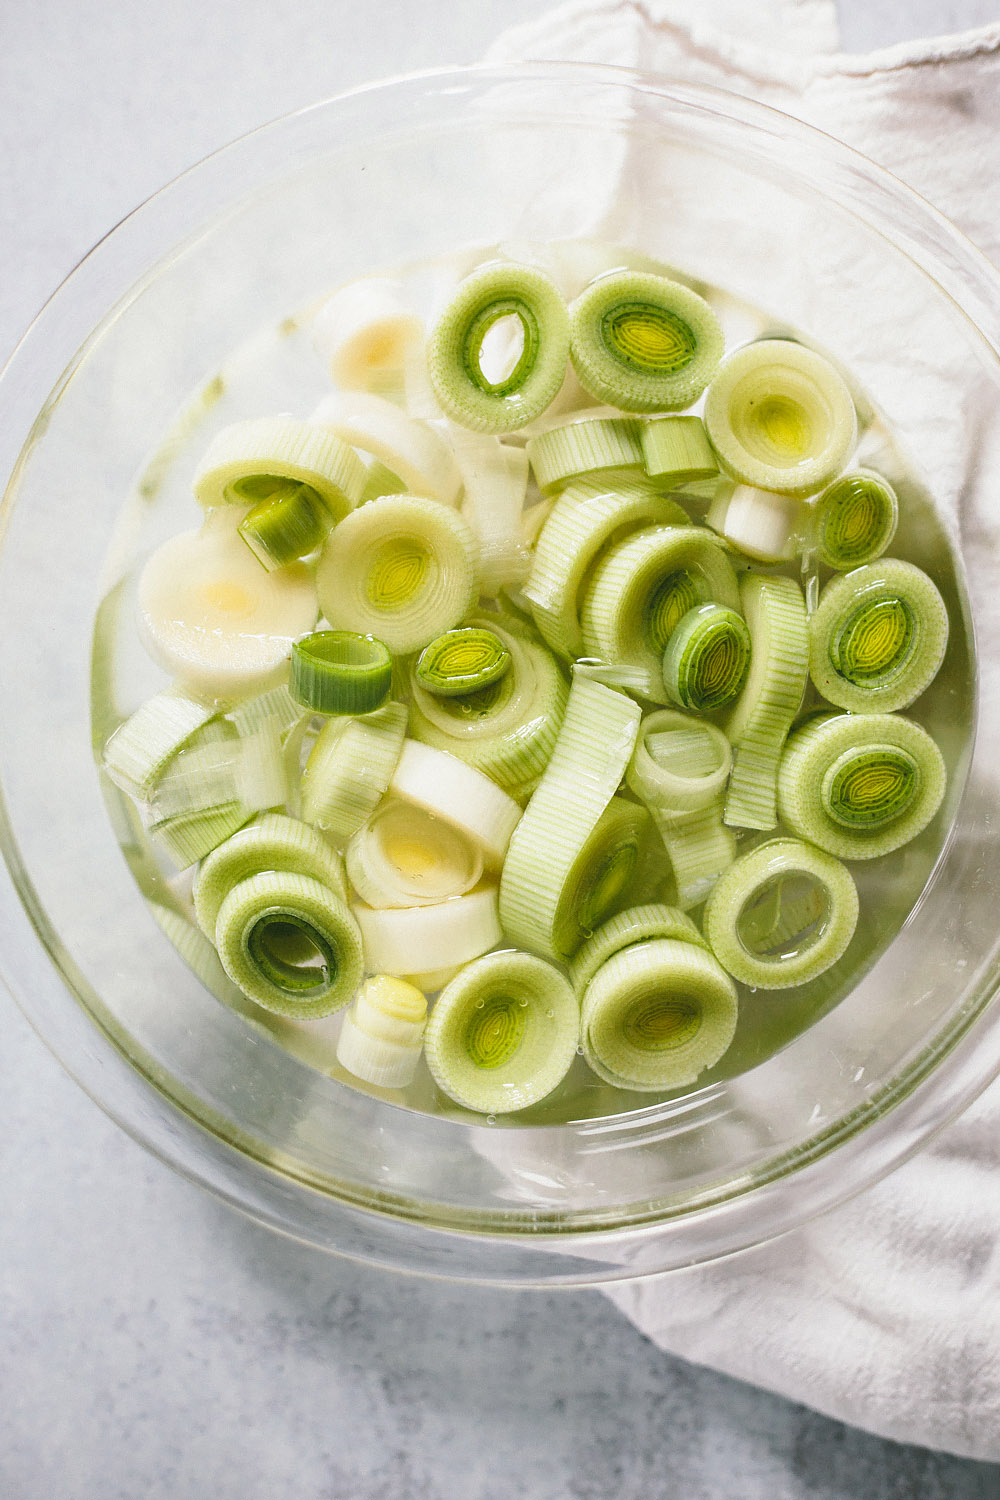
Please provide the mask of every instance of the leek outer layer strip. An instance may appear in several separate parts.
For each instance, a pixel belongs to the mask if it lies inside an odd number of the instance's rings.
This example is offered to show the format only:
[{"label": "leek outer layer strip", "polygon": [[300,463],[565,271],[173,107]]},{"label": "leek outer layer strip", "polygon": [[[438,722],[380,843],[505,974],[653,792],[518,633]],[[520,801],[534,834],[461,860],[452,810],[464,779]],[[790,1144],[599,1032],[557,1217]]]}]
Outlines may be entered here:
[{"label": "leek outer layer strip", "polygon": [[370,817],[388,787],[401,752],[406,731],[407,709],[402,703],[390,702],[374,713],[355,719],[331,718],[316,739],[303,772],[300,791],[302,820],[324,831],[334,842],[346,842]]},{"label": "leek outer layer strip", "polygon": [[207,508],[228,504],[250,504],[267,497],[269,481],[294,481],[308,486],[319,497],[335,524],[356,505],[364,488],[365,468],[355,452],[336,436],[311,422],[281,417],[267,417],[236,422],[220,431],[211,442],[192,481],[196,499]]}]

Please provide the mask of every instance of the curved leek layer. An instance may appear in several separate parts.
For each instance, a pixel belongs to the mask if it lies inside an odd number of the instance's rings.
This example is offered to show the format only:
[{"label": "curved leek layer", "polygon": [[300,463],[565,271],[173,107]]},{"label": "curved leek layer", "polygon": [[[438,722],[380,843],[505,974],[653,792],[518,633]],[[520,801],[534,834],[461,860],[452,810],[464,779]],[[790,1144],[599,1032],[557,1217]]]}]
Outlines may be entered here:
[{"label": "curved leek layer", "polygon": [[159,842],[178,868],[185,869],[208,854],[245,824],[252,813],[238,801],[229,801],[220,805],[160,819],[149,823],[149,832]]},{"label": "curved leek layer", "polygon": [[842,714],[813,717],[790,735],[782,758],[778,783],[778,807],[781,818],[798,836],[843,859],[873,859],[903,846],[923,830],[939,809],[946,787],[946,770],[940,750],[925,730],[910,720],[887,714],[858,715]]},{"label": "curved leek layer", "polygon": [[563,717],[568,691],[566,681],[550,652],[529,632],[513,628],[509,615],[476,617],[474,626],[486,628],[500,640],[510,659],[510,668],[497,683],[470,694],[445,699],[425,690],[415,672],[410,673],[412,737],[455,756],[477,768],[513,797],[522,798],[535,786],[550,758]]},{"label": "curved leek layer", "polygon": [[323,883],[302,874],[268,871],[250,876],[233,887],[223,901],[216,920],[215,940],[221,963],[232,981],[253,1001],[275,1014],[310,1019],[328,1015],[347,1004],[356,990],[363,973],[361,937],[358,926],[345,904]]},{"label": "curved leek layer", "polygon": [[268,687],[284,678],[294,640],[314,627],[318,611],[314,582],[308,568],[298,563],[270,572],[263,570],[236,530],[243,513],[235,507],[211,513],[199,530],[180,533],[161,545],[146,562],[138,581],[137,620],[140,637],[149,655],[181,684],[202,696],[233,699]]},{"label": "curved leek layer", "polygon": [[872,562],[886,551],[895,534],[898,518],[898,501],[894,490],[887,480],[870,470],[858,469],[842,475],[823,491],[811,505],[812,518],[811,539],[820,561],[842,572]]},{"label": "curved leek layer", "polygon": [[[488,777],[456,756],[407,738],[390,781],[390,788],[394,794],[457,828],[479,848],[490,865],[498,865],[503,862],[512,834],[521,817],[521,808]],[[429,963],[416,969],[441,967],[436,963]]]},{"label": "curved leek layer", "polygon": [[483,868],[483,852],[451,824],[410,803],[388,799],[382,803],[368,823],[353,836],[346,850],[346,872],[356,892],[369,906],[382,908],[430,905],[464,894],[478,884]]},{"label": "curved leek layer", "polygon": [[413,1081],[422,1050],[427,1008],[424,994],[413,985],[392,976],[380,975],[365,981],[344,1018],[337,1046],[337,1061],[352,1075],[380,1087],[402,1089]]},{"label": "curved leek layer", "polygon": [[585,1059],[598,1076],[617,1087],[641,1091],[675,1089],[691,1085],[705,1069],[715,1064],[729,1047],[735,1032],[738,1005],[736,988],[717,960],[701,945],[672,939],[644,941],[615,953],[597,971],[585,990],[582,1008],[582,1036]]},{"label": "curved leek layer", "polygon": [[408,305],[401,282],[390,278],[371,277],[357,280],[340,288],[320,308],[313,325],[313,341],[335,385],[348,390],[368,390],[401,384],[408,354],[423,339],[423,323]]},{"label": "curved leek layer", "polygon": [[381,641],[347,631],[319,631],[304,637],[295,643],[291,657],[290,691],[293,698],[309,710],[326,715],[361,715],[373,712],[384,704],[390,693],[392,682],[392,660],[389,652]]},{"label": "curved leek layer", "polygon": [[856,887],[847,869],[832,855],[797,839],[780,838],[767,841],[739,858],[719,878],[704,909],[704,931],[714,955],[728,972],[751,987],[774,989],[801,984],[818,977],[840,959],[854,935],[859,910]]},{"label": "curved leek layer", "polygon": [[630,478],[610,483],[589,479],[569,486],[553,506],[540,531],[524,593],[541,634],[552,649],[568,659],[581,655],[585,648],[579,620],[579,598],[592,564],[606,546],[649,524],[688,526],[688,517],[678,504],[659,493],[651,484]]},{"label": "curved leek layer", "polygon": [[103,767],[113,782],[138,800],[146,798],[168,764],[194,735],[216,717],[217,709],[175,687],[170,687],[156,694],[137,709],[110,737],[103,750]]},{"label": "curved leek layer", "polygon": [[257,723],[249,717],[238,726],[225,721],[213,721],[194,734],[166,766],[150,794],[149,805],[153,818],[162,819],[238,802],[249,814],[285,804],[290,789],[279,715],[262,716]]},{"label": "curved leek layer", "polygon": [[[500,263],[481,267],[464,280],[431,332],[427,347],[428,376],[441,407],[453,420],[473,430],[495,434],[514,431],[540,415],[554,399],[562,383],[569,351],[569,320],[563,301],[547,277],[529,266]],[[492,381],[483,370],[483,343],[491,329],[509,317],[520,323],[520,348],[512,368]]]},{"label": "curved leek layer", "polygon": [[942,663],[947,645],[950,621],[941,595],[928,575],[911,563],[885,558],[832,579],[823,591],[818,606],[809,623],[810,645],[810,674],[818,692],[831,703],[856,713],[887,713],[908,706],[930,685]]},{"label": "curved leek layer", "polygon": [[602,417],[583,420],[573,419],[529,439],[527,445],[527,457],[539,488],[545,494],[560,488],[572,479],[606,470],[641,469],[643,458],[638,420],[633,418]]},{"label": "curved leek layer", "polygon": [[776,826],[776,784],[779,760],[789,728],[800,706],[808,672],[809,632],[804,599],[797,583],[789,578],[750,574],[741,581],[742,610],[751,635],[751,663],[747,681],[724,726],[734,749],[734,762],[725,805],[725,823],[737,827],[768,829]]},{"label": "curved leek layer", "polygon": [[676,487],[712,480],[718,476],[718,464],[700,417],[689,415],[675,416],[657,418],[640,424],[640,438],[644,465],[647,475],[665,485]]},{"label": "curved leek layer", "polygon": [[564,1079],[576,1055],[579,1032],[579,1005],[565,977],[548,963],[527,953],[500,951],[474,961],[445,987],[435,1004],[426,1032],[426,1060],[438,1085],[453,1101],[480,1113],[499,1114],[521,1110],[548,1096]]},{"label": "curved leek layer", "polygon": [[476,537],[480,592],[494,598],[503,587],[520,583],[526,576],[529,560],[521,532],[521,517],[527,493],[528,477],[528,459],[524,449],[503,442],[496,436],[471,432],[450,423],[449,439],[461,472],[464,489],[461,511]]},{"label": "curved leek layer", "polygon": [[324,726],[312,749],[303,772],[300,791],[302,819],[326,832],[335,842],[344,842],[365,823],[386,791],[402,750],[407,722],[407,707],[392,701],[376,712],[357,719],[333,718]]},{"label": "curved leek layer", "polygon": [[619,902],[638,859],[638,808],[619,799],[608,811],[632,753],[640,718],[639,706],[619,692],[579,676],[572,684],[563,724],[550,761],[512,838],[500,882],[500,914],[505,933],[519,944],[553,958],[568,959]]},{"label": "curved leek layer", "polygon": [[283,480],[309,486],[336,523],[356,505],[364,488],[365,467],[348,445],[318,425],[290,418],[268,417],[238,422],[222,430],[214,437],[193,479],[195,498],[207,508],[228,504],[255,504],[284,488]]},{"label": "curved leek layer", "polygon": [[408,415],[390,401],[374,394],[335,392],[323,398],[311,415],[311,423],[328,430],[335,437],[369,455],[399,477],[405,490],[453,506],[461,493],[462,482],[456,459],[444,437],[433,427]]},{"label": "curved leek layer", "polygon": [[229,891],[249,877],[267,871],[301,874],[319,882],[342,899],[346,891],[340,858],[307,824],[281,814],[267,814],[235,833],[211,852],[201,865],[193,887],[193,898],[196,918],[203,932],[214,940],[218,912]]},{"label": "curved leek layer", "polygon": [[449,631],[433,640],[421,653],[414,669],[415,678],[427,691],[437,697],[461,696],[490,687],[501,679],[511,667],[511,656],[503,642],[491,629],[466,626]]},{"label": "curved leek layer", "polygon": [[749,668],[751,644],[749,631],[741,615],[718,604],[712,603],[696,607],[682,618],[669,637],[663,660],[663,679],[668,698],[681,707],[697,712],[710,712],[728,704],[741,690]]},{"label": "curved leek layer", "polygon": [[745,555],[764,562],[786,561],[796,556],[800,548],[799,536],[807,526],[806,508],[802,501],[792,496],[777,494],[747,485],[731,485],[726,483],[713,500],[706,518],[709,526]]},{"label": "curved leek layer", "polygon": [[800,497],[813,494],[831,481],[845,463],[856,441],[857,427],[854,404],[844,380],[828,361],[808,347],[787,340],[767,339],[744,346],[727,357],[708,389],[704,415],[706,430],[723,468],[739,482],[764,490]]},{"label": "curved leek layer", "polygon": [[495,947],[502,935],[497,910],[497,892],[495,886],[482,886],[467,894],[438,904],[400,909],[374,909],[358,904],[353,909],[363,936],[368,967],[390,975],[422,973],[456,964],[463,964]]},{"label": "curved leek layer", "polygon": [[466,523],[453,511],[431,501],[413,497],[397,496],[377,499],[353,513],[334,529],[323,549],[315,580],[322,613],[333,628],[377,637],[393,652],[405,653],[421,649],[442,632],[457,625],[476,600],[475,541]]},{"label": "curved leek layer", "polygon": [[269,571],[297,562],[319,547],[329,528],[330,514],[310,486],[282,480],[266,498],[253,505],[238,527],[239,534],[263,567]]},{"label": "curved leek layer", "polygon": [[580,615],[585,652],[612,663],[632,665],[645,673],[642,695],[662,703],[666,698],[662,669],[663,652],[675,627],[694,606],[712,601],[739,613],[740,595],[735,573],[721,543],[709,532],[689,525],[645,528],[613,546],[592,570]]},{"label": "curved leek layer", "polygon": [[581,996],[600,967],[618,952],[649,939],[675,939],[707,948],[707,943],[693,920],[677,907],[661,903],[652,903],[628,908],[604,922],[582,946],[569,964],[570,977],[577,994]]},{"label": "curved leek layer", "polygon": [[696,401],[716,370],[725,346],[720,324],[707,303],[687,287],[657,275],[627,271],[600,276],[570,306],[571,358],[580,383],[595,397],[629,412],[679,411]]}]

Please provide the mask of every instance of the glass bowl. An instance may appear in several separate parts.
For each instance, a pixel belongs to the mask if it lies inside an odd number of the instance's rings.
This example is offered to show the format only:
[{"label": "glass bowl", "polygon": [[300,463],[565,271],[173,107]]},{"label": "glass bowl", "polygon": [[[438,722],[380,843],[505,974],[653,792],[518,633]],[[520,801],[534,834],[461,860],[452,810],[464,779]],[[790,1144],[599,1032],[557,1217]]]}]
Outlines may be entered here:
[{"label": "glass bowl", "polygon": [[[258,1220],[321,1248],[411,1271],[508,1283],[583,1283],[637,1276],[709,1260],[784,1232],[870,1184],[915,1151],[1000,1071],[996,905],[1000,896],[997,759],[1000,701],[992,679],[1000,654],[1000,363],[1000,279],[940,215],[871,163],[802,124],[736,97],[607,68],[534,65],[425,74],[362,89],[274,123],[209,158],[149,201],[96,248],[43,310],[0,381],[0,460],[7,482],[0,568],[3,651],[0,734],[3,972],[19,1004],[65,1066],[116,1121],[164,1160]],[[510,1124],[415,1111],[345,1086],[209,993],[166,936],[173,896],[154,869],[140,892],[149,851],[120,803],[105,800],[93,757],[103,729],[91,702],[113,704],[119,681],[143,678],[118,611],[135,554],[178,526],[165,498],[203,425],[299,401],[298,360],[275,361],[273,394],[241,376],[248,339],[281,325],[353,275],[470,246],[593,236],[622,243],[715,284],[808,334],[841,360],[894,429],[947,525],[965,582],[951,589],[953,618],[978,634],[979,684],[953,662],[927,709],[940,735],[975,747],[952,780],[954,826],[943,851],[915,848],[907,876],[925,891],[903,927],[844,1000],[769,1058],[680,1099],[563,1123]],[[869,904],[868,921],[891,920],[891,897]]]}]

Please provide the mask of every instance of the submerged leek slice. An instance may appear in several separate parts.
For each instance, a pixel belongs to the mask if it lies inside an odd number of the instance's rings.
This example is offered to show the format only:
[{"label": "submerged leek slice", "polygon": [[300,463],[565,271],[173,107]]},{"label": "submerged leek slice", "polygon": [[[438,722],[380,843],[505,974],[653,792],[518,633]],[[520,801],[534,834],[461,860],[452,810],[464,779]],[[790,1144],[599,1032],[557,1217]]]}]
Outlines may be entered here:
[{"label": "submerged leek slice", "polygon": [[941,595],[927,574],[909,562],[885,558],[830,580],[810,621],[810,673],[817,690],[831,703],[854,712],[886,713],[908,706],[927,688],[939,670],[947,645],[950,621]]},{"label": "submerged leek slice", "polygon": [[139,635],[150,656],[186,688],[209,697],[234,698],[273,685],[286,674],[293,641],[314,626],[318,612],[312,574],[298,563],[270,572],[263,570],[236,530],[243,513],[234,507],[212,513],[199,530],[180,533],[163,544],[149,557],[139,577],[137,608]]},{"label": "submerged leek slice", "polygon": [[248,998],[275,1014],[305,1019],[326,1016],[348,1004],[364,972],[360,929],[345,904],[326,885],[306,875],[269,870],[252,875],[235,885],[221,903],[216,921],[215,942],[223,968]]},{"label": "submerged leek slice", "polygon": [[396,976],[425,972],[467,962],[494,947],[502,936],[498,917],[496,887],[483,885],[466,894],[438,904],[396,909],[375,909],[358,904],[353,909],[363,936],[367,967]]},{"label": "submerged leek slice", "polygon": [[799,709],[808,674],[809,632],[804,598],[798,584],[791,578],[749,574],[741,582],[742,611],[751,635],[751,665],[743,691],[731,710],[724,728],[734,748],[734,763],[725,805],[725,822],[730,826],[759,829],[772,829],[777,822],[776,787],[779,759],[790,727]]},{"label": "submerged leek slice", "polygon": [[[475,270],[461,284],[429,335],[427,349],[428,377],[441,407],[453,420],[473,430],[496,434],[513,431],[541,415],[556,395],[563,380],[569,348],[569,322],[565,306],[555,286],[540,272],[526,265],[498,263]],[[484,344],[490,332],[502,324],[515,330],[514,347],[499,369],[485,370]]]},{"label": "submerged leek slice", "polygon": [[392,683],[392,661],[389,651],[380,640],[348,631],[322,631],[309,634],[295,643],[291,657],[290,693],[296,701],[314,712],[330,715],[358,715],[370,713],[382,706],[388,698]]},{"label": "submerged leek slice", "polygon": [[162,818],[150,823],[149,830],[179,868],[185,869],[208,854],[246,823],[251,814],[239,801],[232,800],[215,806]]},{"label": "submerged leek slice", "polygon": [[626,909],[604,922],[583,945],[569,964],[570,977],[577,994],[581,996],[600,967],[618,952],[649,939],[675,939],[707,948],[707,943],[693,919],[677,907],[661,903],[651,903]]},{"label": "submerged leek slice", "polygon": [[195,915],[203,932],[214,940],[216,922],[222,902],[233,887],[251,876],[266,871],[281,871],[309,876],[343,899],[346,893],[340,858],[314,830],[296,819],[277,813],[263,815],[222,842],[201,865],[193,887]]},{"label": "submerged leek slice", "polygon": [[572,479],[602,471],[628,469],[641,470],[643,458],[640,436],[640,424],[636,418],[597,417],[581,420],[575,417],[527,440],[527,456],[539,488],[544,494],[556,490]]},{"label": "submerged leek slice", "polygon": [[902,846],[923,830],[939,809],[946,787],[945,761],[933,739],[915,722],[890,714],[837,714],[812,717],[790,735],[781,761],[778,784],[778,809],[783,822],[796,834],[841,859],[874,859]]},{"label": "submerged leek slice", "polygon": [[389,1088],[404,1088],[413,1081],[422,1049],[427,1010],[425,995],[412,984],[391,976],[378,975],[365,982],[344,1018],[337,1046],[337,1061],[352,1075],[374,1085]]},{"label": "submerged leek slice", "polygon": [[495,632],[484,628],[464,627],[449,631],[432,641],[421,653],[415,668],[415,679],[429,692],[440,697],[458,696],[489,687],[500,680],[511,667],[510,653]]},{"label": "submerged leek slice", "polygon": [[696,605],[714,602],[738,613],[741,598],[735,573],[720,541],[704,529],[687,526],[646,527],[611,548],[592,570],[580,615],[585,651],[610,663],[634,666],[645,673],[641,695],[662,703],[666,698],[662,668],[664,650],[676,626]]},{"label": "submerged leek slice", "polygon": [[550,761],[522,819],[512,837],[500,884],[500,912],[504,930],[513,941],[553,958],[570,958],[587,935],[619,905],[638,860],[640,809],[614,797],[630,759],[640,719],[639,706],[623,694],[579,676],[573,682],[561,731]]},{"label": "submerged leek slice", "polygon": [[800,550],[799,535],[806,527],[806,508],[801,501],[791,496],[778,494],[746,485],[733,486],[726,484],[715,497],[706,518],[709,525],[742,553],[759,561],[774,562],[791,560]]},{"label": "submerged leek slice", "polygon": [[720,325],[708,304],[688,287],[654,274],[626,271],[600,276],[574,301],[570,309],[571,359],[580,382],[593,396],[629,412],[677,411],[695,403],[716,370],[725,345]]},{"label": "submerged leek slice", "polygon": [[629,477],[615,480],[581,480],[568,487],[553,506],[541,528],[524,592],[539,630],[552,649],[568,659],[581,655],[585,648],[579,619],[580,599],[592,564],[609,542],[622,540],[631,533],[651,524],[687,526],[690,520],[682,508],[646,481]]},{"label": "submerged leek slice", "polygon": [[329,514],[310,487],[290,480],[279,480],[268,496],[254,505],[239,524],[239,534],[264,568],[271,571],[302,559],[318,547],[329,529]]},{"label": "submerged leek slice", "polygon": [[103,766],[112,781],[135,798],[145,800],[167,765],[195,733],[216,718],[217,710],[178,688],[170,687],[156,694],[139,707],[113,734],[103,749]]},{"label": "submerged leek slice", "polygon": [[478,883],[483,867],[483,852],[451,824],[410,803],[389,798],[382,803],[369,822],[354,835],[346,850],[346,869],[354,889],[369,906],[382,908],[430,905],[464,894]]},{"label": "submerged leek slice", "polygon": [[727,357],[709,387],[705,403],[704,423],[722,466],[737,482],[791,496],[808,496],[827,485],[848,459],[857,436],[856,412],[850,393],[838,371],[817,352],[789,340],[767,339],[744,346]]},{"label": "submerged leek slice", "polygon": [[696,712],[709,712],[727,705],[741,690],[748,671],[751,651],[750,633],[741,615],[718,604],[710,603],[696,607],[682,618],[669,637],[663,660],[663,680],[668,697],[673,703]]},{"label": "submerged leek slice", "polygon": [[407,355],[423,338],[423,323],[407,304],[401,281],[384,277],[370,277],[357,280],[342,287],[325,302],[317,314],[313,326],[313,341],[335,385],[348,390],[373,390],[401,386]]},{"label": "submerged leek slice", "polygon": [[521,530],[521,518],[527,492],[528,476],[528,458],[524,449],[508,444],[489,434],[473,433],[451,423],[449,437],[462,477],[464,491],[461,512],[476,537],[480,593],[494,598],[505,587],[522,582],[528,570],[529,560]]},{"label": "submerged leek slice", "polygon": [[642,422],[640,430],[642,454],[646,474],[664,484],[675,487],[712,480],[718,476],[718,464],[700,417],[689,415],[673,415]]},{"label": "submerged leek slice", "polygon": [[733,977],[753,987],[776,989],[805,983],[827,971],[845,952],[855,931],[859,908],[856,887],[847,869],[832,855],[796,838],[773,838],[740,857],[720,877],[705,906],[704,933],[716,958]]},{"label": "submerged leek slice", "polygon": [[880,475],[866,469],[858,469],[842,475],[824,490],[811,505],[812,521],[810,539],[820,560],[840,572],[875,561],[886,551],[895,534],[898,518],[898,501],[892,486]]},{"label": "submerged leek slice", "polygon": [[350,511],[360,498],[365,483],[365,466],[348,445],[316,424],[291,418],[269,417],[236,422],[215,435],[193,479],[194,495],[205,508],[227,504],[255,504],[286,488],[288,480],[308,487],[335,523]]},{"label": "submerged leek slice", "polygon": [[288,795],[288,775],[279,717],[274,715],[243,723],[238,729],[224,721],[213,722],[192,736],[184,748],[170,761],[153,789],[149,803],[151,813],[158,819],[199,811],[231,802],[240,803],[249,814],[286,803]]},{"label": "submerged leek slice", "polygon": [[360,718],[332,718],[321,731],[306,762],[301,784],[301,815],[305,822],[321,829],[337,843],[343,843],[367,821],[386,791],[400,755],[406,730],[407,710],[403,704],[391,702],[377,711]]},{"label": "submerged leek slice", "polygon": [[644,941],[617,951],[599,967],[585,989],[582,1006],[582,1039],[586,1061],[598,1076],[616,1087],[641,1091],[655,1091],[687,1087],[726,1053],[735,1033],[738,1005],[736,989],[726,972],[704,947],[693,942],[664,938]]},{"label": "submerged leek slice", "polygon": [[563,1081],[575,1057],[579,1034],[579,1007],[569,983],[559,971],[541,959],[527,953],[500,951],[471,962],[445,987],[434,1006],[426,1031],[426,1061],[439,1087],[450,1098],[469,1109],[492,1115],[522,1110],[548,1096]]},{"label": "submerged leek slice", "polygon": [[[455,505],[462,486],[461,476],[451,447],[440,432],[426,422],[410,417],[391,401],[377,395],[352,392],[335,392],[325,397],[311,413],[311,422],[374,459],[400,478],[403,489],[447,505]],[[401,487],[397,486],[383,493],[395,493]],[[365,489],[372,478],[369,469]]]},{"label": "submerged leek slice", "polygon": [[453,511],[426,499],[390,495],[373,501],[343,520],[328,537],[317,571],[316,586],[322,611],[332,628],[376,636],[394,653],[418,650],[443,631],[457,625],[476,599],[475,542],[468,525]]},{"label": "submerged leek slice", "polygon": [[[390,782],[390,788],[394,794],[457,828],[479,848],[490,865],[502,864],[512,834],[521,817],[521,808],[487,776],[453,755],[408,738],[404,744]],[[417,968],[441,966],[433,962]]]}]

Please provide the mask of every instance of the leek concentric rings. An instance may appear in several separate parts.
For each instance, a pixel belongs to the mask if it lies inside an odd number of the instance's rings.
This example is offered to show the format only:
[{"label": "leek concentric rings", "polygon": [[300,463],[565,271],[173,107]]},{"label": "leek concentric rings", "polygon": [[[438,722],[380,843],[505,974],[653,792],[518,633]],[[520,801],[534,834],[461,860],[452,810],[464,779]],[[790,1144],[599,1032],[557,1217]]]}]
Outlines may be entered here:
[{"label": "leek concentric rings", "polygon": [[876,560],[886,551],[895,534],[898,517],[898,501],[892,486],[881,476],[869,470],[859,469],[840,475],[812,504],[812,542],[821,561],[839,571],[846,571]]},{"label": "leek concentric rings", "polygon": [[710,712],[728,704],[741,690],[749,667],[751,646],[749,630],[741,615],[720,605],[711,603],[695,608],[683,617],[669,636],[664,656],[663,677],[667,694],[671,701],[695,712]]}]

